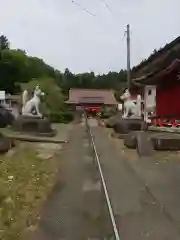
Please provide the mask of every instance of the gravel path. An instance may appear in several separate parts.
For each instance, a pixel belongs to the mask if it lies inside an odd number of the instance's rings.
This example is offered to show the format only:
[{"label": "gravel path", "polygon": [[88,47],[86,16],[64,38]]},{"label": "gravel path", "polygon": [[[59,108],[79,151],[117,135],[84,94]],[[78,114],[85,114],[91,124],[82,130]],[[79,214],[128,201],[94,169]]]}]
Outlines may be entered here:
[{"label": "gravel path", "polygon": [[[98,127],[92,129],[92,132],[95,138],[96,145],[100,158],[110,196],[119,227],[120,235],[122,240],[139,240],[143,239],[154,240],[176,240],[180,239],[177,226],[174,224],[162,210],[161,205],[145,185],[138,174],[123,157],[118,150],[113,141],[111,141],[106,130],[105,129]],[[159,191],[163,192],[165,186],[163,185],[161,190],[159,185]],[[153,183],[158,186],[159,182]],[[173,202],[171,202],[172,206]]]},{"label": "gravel path", "polygon": [[35,240],[59,240],[63,239],[68,240],[106,239],[103,237],[108,237],[109,240],[112,233],[111,226],[109,222],[109,218],[98,175],[92,159],[88,141],[86,137],[85,127],[82,125],[76,125],[73,129],[70,135],[69,141],[62,153],[62,163],[57,182],[52,193],[44,207],[42,218],[37,231],[32,239]]},{"label": "gravel path", "polygon": [[[51,195],[45,205],[38,229],[32,240],[95,240],[104,239],[110,240],[112,236],[112,230],[102,188],[99,179],[99,175],[92,158],[92,152],[89,146],[85,130],[85,126],[83,122],[81,124],[74,126],[67,144],[62,153],[61,167],[56,184]],[[124,157],[109,136],[106,130],[97,126],[96,121],[90,120],[89,122],[92,128],[92,133],[95,139],[97,150],[101,163],[116,220],[119,229],[121,240],[180,240],[178,228],[174,223],[164,212],[161,204],[153,194],[152,188],[149,189],[141,178],[143,169],[135,169]],[[159,191],[163,192],[163,188],[159,187]],[[153,184],[158,186],[158,181]]]}]

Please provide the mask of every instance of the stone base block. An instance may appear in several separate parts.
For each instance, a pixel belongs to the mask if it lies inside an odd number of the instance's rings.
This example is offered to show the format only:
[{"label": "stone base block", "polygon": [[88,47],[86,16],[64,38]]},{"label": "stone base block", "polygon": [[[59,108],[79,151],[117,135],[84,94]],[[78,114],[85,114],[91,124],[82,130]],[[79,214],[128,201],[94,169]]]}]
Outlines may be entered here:
[{"label": "stone base block", "polygon": [[173,134],[173,133],[171,134],[157,134],[156,136],[156,134],[151,137],[152,143],[153,141],[154,149],[156,150],[167,151],[165,150],[172,151],[180,150],[180,136],[177,134]]},{"label": "stone base block", "polygon": [[128,148],[132,149],[136,149],[137,142],[136,139],[136,133],[135,132],[131,132],[131,133],[125,135],[124,140],[124,145]]},{"label": "stone base block", "polygon": [[151,140],[147,133],[142,131],[135,131],[126,135],[124,141],[124,145],[129,148],[133,149],[137,149],[138,154],[141,156],[150,156],[152,153],[153,148]]},{"label": "stone base block", "polygon": [[20,132],[33,134],[37,135],[46,136],[52,137],[56,135],[56,131],[51,128],[51,124],[49,120],[45,118],[41,118],[36,116],[23,116],[21,115],[13,122],[12,129],[17,132]]},{"label": "stone base block", "polygon": [[141,156],[151,156],[153,152],[153,146],[150,138],[146,132],[140,131],[142,132],[138,132],[136,136],[137,146],[137,151],[140,157]]}]

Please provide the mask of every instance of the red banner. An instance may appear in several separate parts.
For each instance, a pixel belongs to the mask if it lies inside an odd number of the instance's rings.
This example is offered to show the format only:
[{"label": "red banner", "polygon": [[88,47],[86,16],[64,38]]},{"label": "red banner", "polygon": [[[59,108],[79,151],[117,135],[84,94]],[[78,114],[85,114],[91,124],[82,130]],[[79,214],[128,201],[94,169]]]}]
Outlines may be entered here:
[{"label": "red banner", "polygon": [[89,106],[84,108],[86,109],[84,110],[89,111],[99,111],[100,109],[100,107],[98,106]]}]

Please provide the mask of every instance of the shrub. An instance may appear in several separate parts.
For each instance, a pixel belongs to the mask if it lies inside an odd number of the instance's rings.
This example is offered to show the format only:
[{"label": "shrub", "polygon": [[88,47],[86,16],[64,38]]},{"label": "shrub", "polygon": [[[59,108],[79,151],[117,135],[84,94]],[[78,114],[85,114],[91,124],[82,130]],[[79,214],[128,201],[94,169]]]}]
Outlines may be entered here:
[{"label": "shrub", "polygon": [[38,84],[42,90],[43,91],[45,92],[45,96],[41,98],[41,106],[40,104],[41,112],[44,114],[42,115],[47,115],[51,112],[56,112],[63,111],[65,107],[64,102],[64,97],[61,91],[61,90],[56,83],[54,79],[45,78],[41,78],[39,79],[35,79],[25,84],[22,84],[22,88],[24,91],[24,89],[28,90],[29,94],[30,94],[29,98],[32,97],[31,94],[34,90],[35,86]]},{"label": "shrub", "polygon": [[51,112],[49,115],[50,121],[54,123],[68,123],[72,121],[73,121],[74,117],[73,113],[71,112]]},{"label": "shrub", "polygon": [[112,115],[112,113],[110,112],[101,112],[100,118],[105,119],[110,118]]},{"label": "shrub", "polygon": [[112,116],[113,114],[112,110],[110,111],[109,111],[104,108],[102,108],[99,115],[101,117],[99,118],[106,119]]},{"label": "shrub", "polygon": [[64,119],[65,119],[69,122],[73,121],[74,117],[74,114],[71,112],[64,112],[63,115],[64,115]]}]

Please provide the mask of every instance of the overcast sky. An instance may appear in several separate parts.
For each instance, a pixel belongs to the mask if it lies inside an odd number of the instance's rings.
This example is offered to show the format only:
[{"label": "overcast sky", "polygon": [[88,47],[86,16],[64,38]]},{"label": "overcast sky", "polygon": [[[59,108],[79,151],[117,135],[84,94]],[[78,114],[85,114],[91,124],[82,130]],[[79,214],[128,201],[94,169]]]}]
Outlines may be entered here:
[{"label": "overcast sky", "polygon": [[[128,22],[131,26],[131,66],[136,65],[143,59],[149,56],[155,48],[157,49],[169,42],[180,35],[180,0],[81,0],[75,2],[97,16],[93,16],[82,10],[70,0],[0,0],[0,34],[6,35],[10,41],[13,48],[20,48],[25,50],[30,55],[41,57],[49,64],[62,71],[67,67],[73,72],[95,71],[97,73],[105,73],[109,71],[118,71],[123,68],[126,68],[126,40],[123,36]],[[109,6],[110,10],[105,6],[104,2]]]}]

